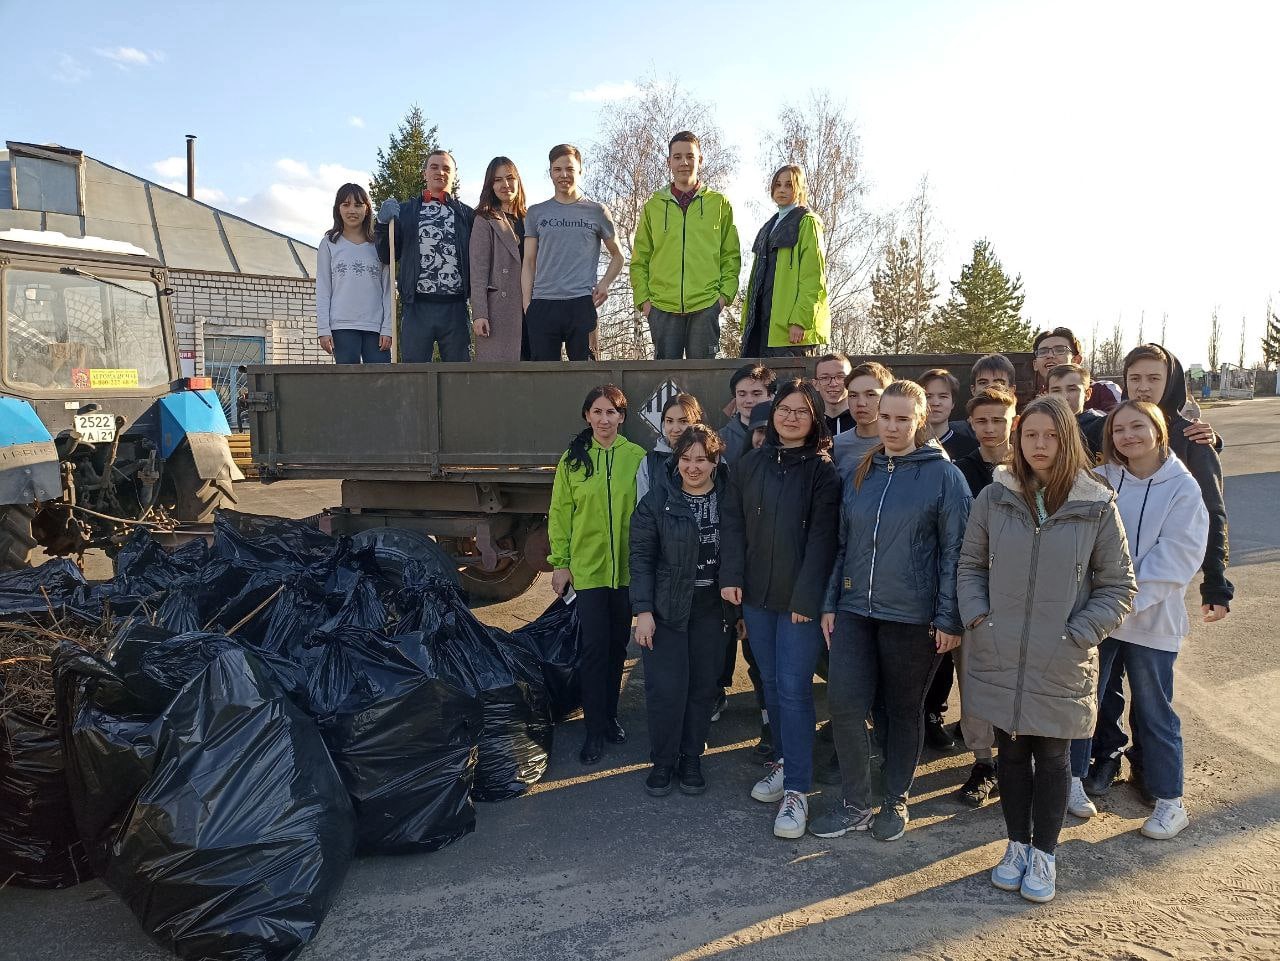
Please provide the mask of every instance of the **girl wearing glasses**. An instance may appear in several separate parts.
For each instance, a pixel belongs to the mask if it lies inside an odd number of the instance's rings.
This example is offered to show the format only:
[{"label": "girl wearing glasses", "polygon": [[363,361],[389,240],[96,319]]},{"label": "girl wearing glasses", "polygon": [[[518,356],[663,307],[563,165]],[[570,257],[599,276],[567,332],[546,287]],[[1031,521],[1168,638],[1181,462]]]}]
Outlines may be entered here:
[{"label": "girl wearing glasses", "polygon": [[801,838],[806,830],[808,808],[806,795],[811,786],[815,710],[812,692],[813,676],[823,643],[819,625],[823,591],[835,555],[835,517],[839,496],[839,477],[829,457],[830,439],[824,422],[822,401],[813,385],[798,378],[782,386],[775,395],[763,445],[744,454],[732,470],[722,517],[721,594],[724,600],[741,607],[764,688],[766,708],[774,733],[774,758],[750,795],[758,801],[778,804],[773,833],[780,838]]}]

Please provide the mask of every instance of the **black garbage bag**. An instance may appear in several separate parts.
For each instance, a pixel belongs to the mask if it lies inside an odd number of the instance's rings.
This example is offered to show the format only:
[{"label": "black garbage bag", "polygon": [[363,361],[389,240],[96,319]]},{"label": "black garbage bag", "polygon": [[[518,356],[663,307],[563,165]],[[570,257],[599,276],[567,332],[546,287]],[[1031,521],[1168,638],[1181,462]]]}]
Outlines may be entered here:
[{"label": "black garbage bag", "polygon": [[256,656],[239,646],[222,649],[175,697],[161,716],[151,778],[141,791],[118,838],[104,878],[131,908],[150,937],[182,957],[204,961],[282,961],[293,958],[314,936],[342,882],[355,846],[354,820],[347,794],[314,723],[277,689],[273,677]]},{"label": "black garbage bag", "polygon": [[239,633],[257,648],[299,662],[306,641],[330,616],[324,598],[296,584],[286,584],[284,589],[272,602],[260,618],[256,618]]},{"label": "black garbage bag", "polygon": [[88,585],[79,568],[68,558],[54,558],[39,566],[0,573],[0,615],[24,612],[49,612],[51,608],[60,615],[66,607],[78,608],[84,606]]},{"label": "black garbage bag", "polygon": [[447,665],[440,663],[420,636],[389,638],[379,632],[357,627],[343,627],[333,633],[316,633],[309,646],[309,706],[354,806],[360,850],[367,852],[390,853],[436,850],[475,830],[475,809],[470,797],[475,778],[478,743],[484,724],[484,706],[466,678],[452,675]]},{"label": "black garbage bag", "polygon": [[175,590],[166,594],[156,613],[156,623],[173,632],[180,633],[199,630],[201,626],[198,609],[194,598],[188,593]]},{"label": "black garbage bag", "polygon": [[145,528],[136,528],[115,557],[115,576],[112,583],[113,593],[143,597],[169,590],[178,581],[200,570],[208,559],[208,547],[203,539],[194,539],[175,551],[166,551]]},{"label": "black garbage bag", "polygon": [[271,516],[246,514],[221,509],[215,516],[214,537],[211,553],[214,558],[251,566],[297,574],[305,571],[322,583],[326,582],[336,564],[351,553],[350,538],[335,538],[304,522]]},{"label": "black garbage bag", "polygon": [[7,884],[38,888],[59,888],[72,886],[92,876],[87,854],[76,829],[64,774],[63,751],[56,719],[38,717],[23,711],[9,711],[0,716],[0,888]]},{"label": "black garbage bag", "polygon": [[65,782],[77,830],[95,874],[104,875],[114,842],[136,798],[151,776],[159,727],[158,714],[146,709],[109,663],[73,645],[63,643],[58,652],[55,669],[58,708],[66,770]]},{"label": "black garbage bag", "polygon": [[423,588],[420,618],[424,637],[438,658],[451,661],[459,673],[469,678],[484,703],[484,731],[480,738],[478,763],[473,797],[484,802],[516,797],[541,779],[546,770],[552,745],[553,726],[546,688],[539,666],[526,648],[512,641],[509,635],[481,624],[467,607],[458,588],[440,578],[429,578]]},{"label": "black garbage bag", "polygon": [[536,652],[549,695],[553,717],[559,723],[582,707],[580,672],[582,649],[576,604],[557,598],[537,619],[512,633],[513,638]]}]

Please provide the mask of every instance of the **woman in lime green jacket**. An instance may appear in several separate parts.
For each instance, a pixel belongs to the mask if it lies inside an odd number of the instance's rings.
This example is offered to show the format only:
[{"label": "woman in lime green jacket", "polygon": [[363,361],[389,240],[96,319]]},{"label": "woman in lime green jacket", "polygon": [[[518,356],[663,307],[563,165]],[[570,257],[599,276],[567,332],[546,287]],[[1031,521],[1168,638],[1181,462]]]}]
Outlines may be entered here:
[{"label": "woman in lime green jacket", "polygon": [[632,616],[629,597],[629,533],[631,516],[636,504],[636,475],[646,451],[620,435],[627,411],[627,401],[620,388],[608,383],[590,390],[581,411],[588,426],[576,436],[557,466],[548,521],[553,591],[563,597],[571,587],[576,595],[583,650],[580,672],[586,737],[579,756],[583,764],[594,764],[601,758],[604,742],[623,743],[627,737],[616,716]]},{"label": "woman in lime green jacket", "polygon": [[782,355],[805,356],[815,353],[815,347],[829,342],[830,322],[821,218],[807,208],[807,187],[801,167],[791,164],[778,168],[771,181],[770,193],[779,210],[761,229],[753,245],[754,258],[744,308],[742,356],[752,358]]}]

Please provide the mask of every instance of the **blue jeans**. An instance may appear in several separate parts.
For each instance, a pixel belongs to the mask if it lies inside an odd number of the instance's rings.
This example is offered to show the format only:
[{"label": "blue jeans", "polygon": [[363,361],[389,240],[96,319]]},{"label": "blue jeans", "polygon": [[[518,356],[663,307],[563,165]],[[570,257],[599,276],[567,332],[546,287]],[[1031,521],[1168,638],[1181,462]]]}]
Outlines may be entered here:
[{"label": "blue jeans", "polygon": [[774,735],[775,757],[785,757],[784,789],[789,791],[808,792],[812,786],[814,740],[816,716],[813,694],[813,678],[819,654],[824,644],[818,619],[793,625],[790,613],[779,613],[743,604],[743,615],[763,685],[765,703]]},{"label": "blue jeans", "polygon": [[[1163,651],[1107,638],[1101,646],[1116,645],[1110,658],[1101,657],[1099,682],[1100,690],[1105,690],[1107,676],[1121,661],[1128,675],[1132,699],[1130,718],[1134,728],[1134,745],[1129,754],[1132,765],[1141,768],[1146,789],[1157,799],[1181,798],[1183,792],[1184,758],[1180,719],[1173,708],[1175,652]],[[1087,767],[1089,739],[1082,739],[1072,743],[1073,776],[1078,768],[1077,757],[1082,756]]]},{"label": "blue jeans", "polygon": [[[1094,753],[1092,749],[1097,732],[1101,730],[1104,724],[1103,713],[1107,705],[1104,695],[1108,685],[1108,681],[1115,671],[1117,663],[1121,656],[1122,641],[1107,636],[1099,646],[1099,663],[1098,688],[1099,712],[1094,735],[1086,738],[1073,739],[1070,752],[1072,777],[1083,778],[1088,774],[1091,761]],[[1098,754],[1099,760],[1105,755]],[[1123,706],[1123,695],[1120,702]]]},{"label": "blue jeans", "polygon": [[373,332],[350,329],[336,329],[331,331],[333,342],[333,356],[336,364],[389,363],[391,359],[389,350],[379,349],[380,334]]},{"label": "blue jeans", "polygon": [[719,316],[722,310],[717,303],[698,311],[684,314],[671,314],[652,305],[647,319],[650,328],[655,350],[655,359],[714,359],[718,353],[720,334]]}]

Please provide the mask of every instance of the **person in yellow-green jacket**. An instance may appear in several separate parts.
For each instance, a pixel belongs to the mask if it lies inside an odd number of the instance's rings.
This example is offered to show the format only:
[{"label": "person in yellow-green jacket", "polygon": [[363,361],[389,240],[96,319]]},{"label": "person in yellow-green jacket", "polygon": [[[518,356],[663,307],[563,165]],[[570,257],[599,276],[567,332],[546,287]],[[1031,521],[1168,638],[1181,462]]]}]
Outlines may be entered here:
[{"label": "person in yellow-green jacket", "polygon": [[605,742],[623,744],[627,737],[616,716],[632,616],[629,594],[629,535],[631,516],[637,503],[636,474],[647,452],[620,434],[627,412],[627,398],[616,385],[606,384],[591,389],[584,402],[581,413],[588,426],[575,437],[557,465],[548,520],[552,589],[561,598],[572,588],[576,595],[583,650],[580,673],[586,736],[579,758],[585,765],[599,762]]},{"label": "person in yellow-green jacket", "polygon": [[648,321],[657,359],[708,359],[716,357],[720,339],[719,313],[737,294],[741,261],[740,244],[729,201],[723,194],[708,189],[700,180],[702,157],[699,139],[691,131],[676,132],[669,144],[668,164],[673,182],[654,193],[643,208],[633,244],[630,273],[635,305]]},{"label": "person in yellow-green jacket", "polygon": [[761,229],[753,245],[754,256],[744,310],[741,356],[755,358],[774,356],[808,356],[830,339],[830,320],[821,219],[805,206],[808,198],[805,178],[801,167],[789,163],[776,170],[770,183],[770,194],[779,211]]}]

